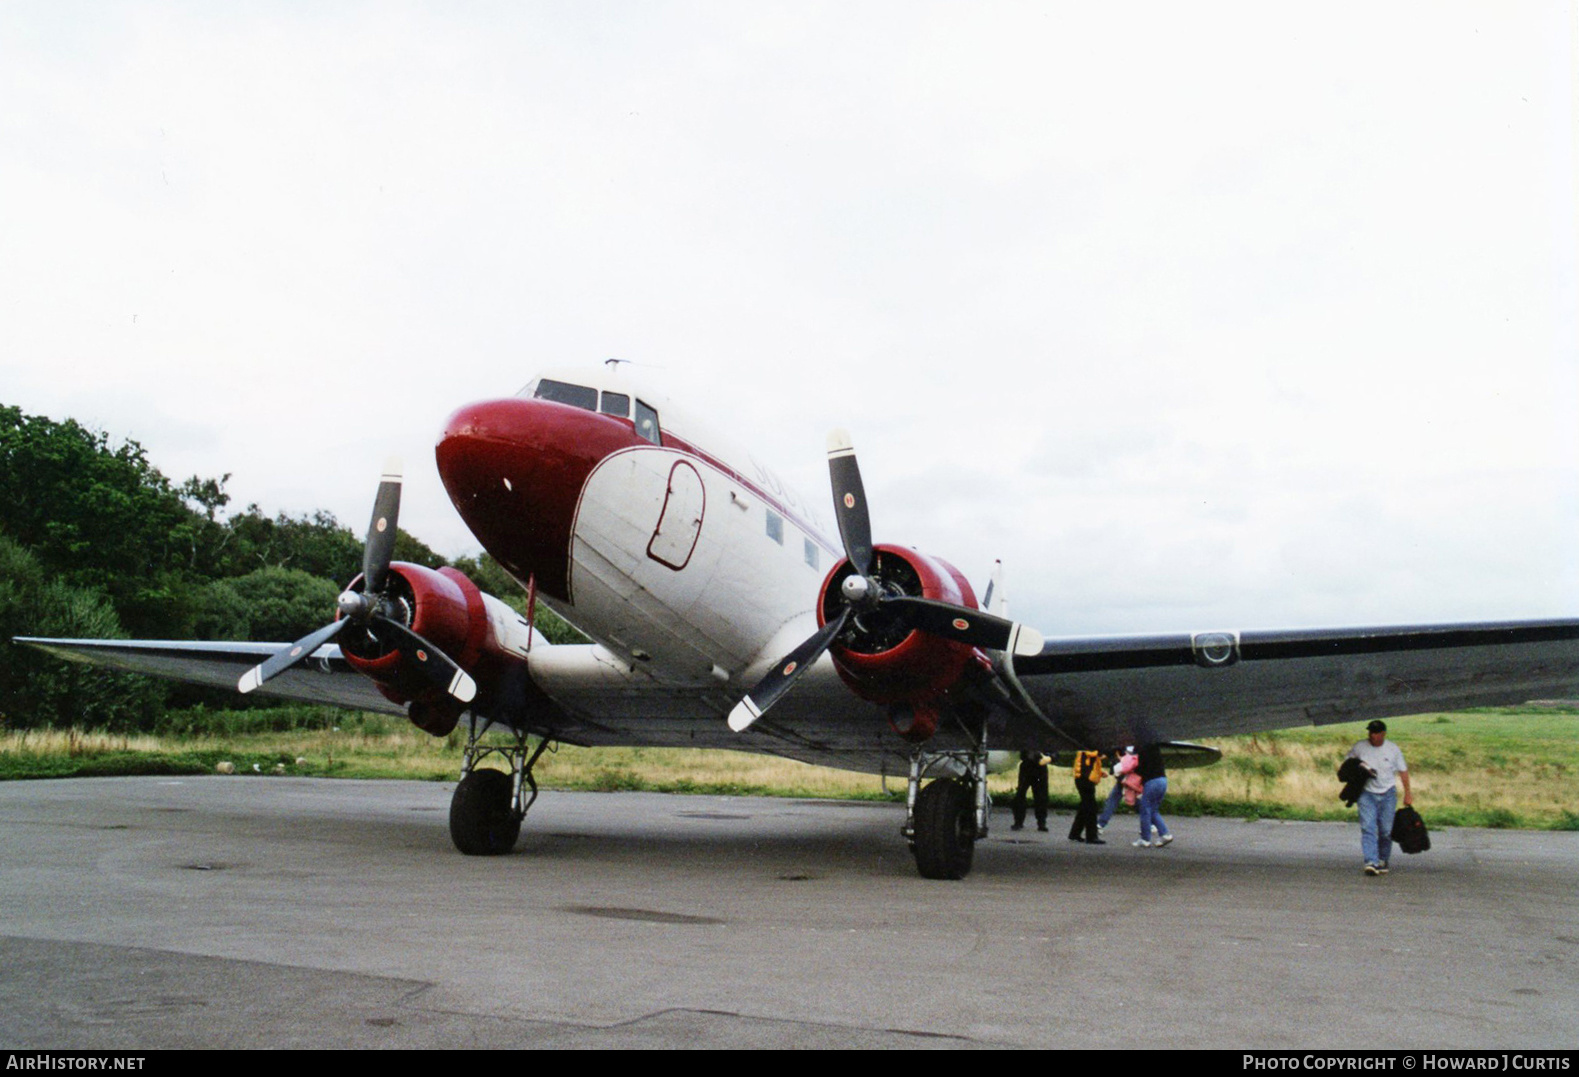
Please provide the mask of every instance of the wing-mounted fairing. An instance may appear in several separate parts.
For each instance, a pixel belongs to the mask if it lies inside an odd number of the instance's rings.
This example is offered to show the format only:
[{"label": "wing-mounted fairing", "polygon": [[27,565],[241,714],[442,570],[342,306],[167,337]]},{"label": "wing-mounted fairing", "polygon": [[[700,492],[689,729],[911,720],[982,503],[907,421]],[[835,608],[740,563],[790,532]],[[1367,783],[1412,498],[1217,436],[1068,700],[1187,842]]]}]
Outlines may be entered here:
[{"label": "wing-mounted fairing", "polygon": [[[436,736],[447,735],[467,708],[507,727],[544,733],[567,723],[564,712],[549,700],[530,678],[528,654],[540,658],[555,649],[520,614],[455,570],[395,562],[388,567],[389,614],[403,618],[394,628],[380,620],[366,625],[346,623],[335,641],[304,650],[301,645],[272,642],[16,638],[21,642],[61,657],[206,686],[232,688],[256,678],[256,670],[281,654],[303,649],[289,664],[255,688],[261,695],[408,716],[415,725]],[[469,703],[457,700],[411,662],[424,660],[429,647],[451,654],[478,689]],[[351,586],[361,588],[361,576]]]},{"label": "wing-mounted fairing", "polygon": [[862,480],[848,434],[840,429],[829,437],[829,465],[836,515],[846,556],[825,578],[816,599],[819,630],[778,663],[730,713],[729,727],[742,732],[785,695],[824,652],[830,652],[844,682],[861,697],[890,707],[890,722],[901,735],[920,744],[936,733],[948,695],[972,680],[993,681],[993,664],[986,652],[1038,653],[1043,640],[1034,630],[980,610],[973,590],[963,575],[946,562],[894,545],[874,546]]},{"label": "wing-mounted fairing", "polygon": [[[400,462],[392,458],[386,465],[375,500],[364,549],[363,572],[338,596],[335,619],[247,671],[236,684],[246,694],[305,662],[331,640],[338,640],[345,661],[376,684],[379,694],[405,707],[414,724],[437,737],[447,735],[468,708],[493,720],[501,720],[518,729],[551,725],[552,706],[531,691],[525,663],[532,637],[531,627],[502,602],[484,594],[463,573],[447,567],[435,570],[409,563],[393,562],[402,483]],[[486,689],[479,700],[479,677]]]},{"label": "wing-mounted fairing", "polygon": [[[447,653],[478,687],[473,700],[459,700],[418,666],[425,659],[420,648],[414,650],[381,619],[342,633],[339,646],[351,668],[373,680],[379,692],[394,703],[406,705],[413,724],[436,736],[448,735],[468,707],[514,726],[527,717],[520,694],[530,682],[526,669],[534,634],[525,618],[498,599],[481,591],[466,575],[452,568],[431,569],[411,563],[392,562],[384,587],[386,603],[408,631]],[[526,724],[538,727],[545,725],[546,714]],[[359,593],[364,581],[360,576],[349,589]]]},{"label": "wing-mounted fairing", "polygon": [[[847,559],[835,567],[823,581],[816,608],[820,628],[849,612],[844,628],[830,644],[830,654],[841,679],[859,697],[888,707],[891,724],[900,735],[912,741],[924,741],[935,733],[949,696],[968,682],[991,676],[992,663],[978,647],[946,633],[918,629],[905,608],[894,603],[852,608],[843,587],[857,572]],[[868,580],[891,598],[912,597],[969,610],[977,609],[976,596],[968,581],[949,563],[914,550],[886,544],[874,547]]]}]

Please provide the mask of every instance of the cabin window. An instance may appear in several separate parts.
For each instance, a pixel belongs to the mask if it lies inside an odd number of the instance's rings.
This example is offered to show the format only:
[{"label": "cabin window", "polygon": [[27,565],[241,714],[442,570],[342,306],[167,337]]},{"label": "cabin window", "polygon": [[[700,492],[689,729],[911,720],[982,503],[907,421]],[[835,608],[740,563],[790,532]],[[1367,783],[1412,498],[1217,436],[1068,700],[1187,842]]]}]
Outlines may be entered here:
[{"label": "cabin window", "polygon": [[630,395],[605,391],[601,395],[601,404],[599,409],[602,413],[623,418],[628,418],[630,414]]},{"label": "cabin window", "polygon": [[804,557],[807,564],[814,569],[818,568],[819,560],[819,551],[817,545],[808,538],[803,539],[804,545]]},{"label": "cabin window", "polygon": [[766,510],[766,532],[769,538],[781,545],[783,544],[783,519],[779,514],[771,510]]},{"label": "cabin window", "polygon": [[539,380],[534,394],[535,398],[566,404],[590,411],[596,411],[598,403],[598,391],[593,388],[560,382],[545,378]]},{"label": "cabin window", "polygon": [[660,432],[658,414],[655,410],[638,399],[635,404],[635,430],[638,435],[656,445],[661,445]]}]

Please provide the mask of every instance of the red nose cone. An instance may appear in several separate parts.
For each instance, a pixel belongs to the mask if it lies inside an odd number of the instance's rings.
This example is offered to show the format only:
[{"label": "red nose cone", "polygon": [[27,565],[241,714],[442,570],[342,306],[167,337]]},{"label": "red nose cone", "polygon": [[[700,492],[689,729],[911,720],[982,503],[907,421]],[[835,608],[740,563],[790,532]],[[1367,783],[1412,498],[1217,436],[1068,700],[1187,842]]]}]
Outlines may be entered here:
[{"label": "red nose cone", "polygon": [[597,463],[616,450],[640,443],[630,421],[544,400],[509,398],[466,405],[450,416],[436,447],[437,467],[454,506],[485,549],[510,572],[522,580],[534,575],[541,592],[570,603],[571,530],[583,485]]}]

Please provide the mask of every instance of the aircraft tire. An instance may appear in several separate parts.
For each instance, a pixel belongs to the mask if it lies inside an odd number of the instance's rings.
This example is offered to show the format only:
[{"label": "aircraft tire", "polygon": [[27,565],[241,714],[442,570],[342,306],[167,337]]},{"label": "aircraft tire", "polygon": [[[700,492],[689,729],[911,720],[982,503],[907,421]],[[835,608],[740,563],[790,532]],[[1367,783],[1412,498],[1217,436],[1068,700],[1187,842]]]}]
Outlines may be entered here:
[{"label": "aircraft tire", "polygon": [[912,849],[920,876],[931,879],[963,879],[971,870],[975,838],[975,806],[970,785],[957,779],[938,779],[921,789],[916,798]]},{"label": "aircraft tire", "polygon": [[476,769],[458,783],[452,799],[449,819],[452,842],[462,854],[474,856],[505,855],[513,850],[520,832],[521,820],[511,812],[512,779],[509,774],[494,769]]}]

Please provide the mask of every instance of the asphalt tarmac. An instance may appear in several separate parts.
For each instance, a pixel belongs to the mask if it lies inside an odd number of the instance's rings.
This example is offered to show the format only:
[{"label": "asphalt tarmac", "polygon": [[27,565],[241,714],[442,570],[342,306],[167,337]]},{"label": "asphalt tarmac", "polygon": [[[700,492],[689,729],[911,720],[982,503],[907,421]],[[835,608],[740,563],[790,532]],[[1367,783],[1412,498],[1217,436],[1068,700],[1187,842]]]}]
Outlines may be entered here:
[{"label": "asphalt tarmac", "polygon": [[898,833],[903,811],[894,805],[642,794],[545,793],[531,812],[516,854],[495,860],[459,856],[446,833],[450,784],[232,777],[0,782],[0,1049],[352,1047],[866,1047],[1571,1048],[1579,1044],[1579,833],[1438,830],[1429,854],[1396,857],[1389,877],[1362,876],[1356,825],[1177,818],[1170,848],[1131,849],[1133,815],[1119,816],[1102,848],[1066,841],[1067,816],[1054,817],[1050,833],[1012,832],[1000,811],[965,882],[922,881]]}]

